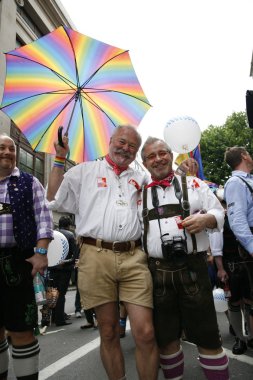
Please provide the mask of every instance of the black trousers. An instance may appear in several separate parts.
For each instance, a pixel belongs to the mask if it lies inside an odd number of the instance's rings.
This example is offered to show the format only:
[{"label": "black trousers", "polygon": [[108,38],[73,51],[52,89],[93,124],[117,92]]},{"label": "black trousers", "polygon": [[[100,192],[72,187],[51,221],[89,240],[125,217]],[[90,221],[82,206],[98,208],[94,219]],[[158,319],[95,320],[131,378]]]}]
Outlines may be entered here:
[{"label": "black trousers", "polygon": [[57,303],[52,313],[52,321],[56,323],[57,324],[63,323],[65,320],[64,314],[65,302],[65,296],[68,289],[69,284],[71,276],[71,269],[50,269],[50,276],[53,280],[53,283],[55,287],[59,290],[59,297],[57,301]]}]

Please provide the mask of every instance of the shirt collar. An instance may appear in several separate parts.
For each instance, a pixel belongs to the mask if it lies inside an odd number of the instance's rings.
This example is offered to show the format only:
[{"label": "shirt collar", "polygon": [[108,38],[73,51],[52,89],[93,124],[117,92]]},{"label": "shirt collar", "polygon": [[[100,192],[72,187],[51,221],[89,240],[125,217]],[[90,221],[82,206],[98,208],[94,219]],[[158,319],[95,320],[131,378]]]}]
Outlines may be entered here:
[{"label": "shirt collar", "polygon": [[[131,165],[132,165],[131,163],[125,171],[124,169],[123,176],[125,172],[126,173],[134,172],[133,166],[132,168]],[[109,168],[111,169],[109,170],[113,170],[112,167],[105,158],[101,161]]]},{"label": "shirt collar", "polygon": [[7,180],[8,178],[8,180],[12,177],[20,177],[20,169],[19,171],[18,167],[15,167],[11,173],[11,174],[1,180],[1,182],[3,182]]},{"label": "shirt collar", "polygon": [[19,171],[18,167],[15,167],[12,172],[10,176],[12,176],[19,177],[20,175],[20,169]]},{"label": "shirt collar", "polygon": [[238,170],[234,170],[236,171],[232,171],[232,176],[238,176],[238,175],[242,177],[246,177],[245,178],[247,177],[252,178],[252,175],[248,173],[247,173],[244,171]]}]

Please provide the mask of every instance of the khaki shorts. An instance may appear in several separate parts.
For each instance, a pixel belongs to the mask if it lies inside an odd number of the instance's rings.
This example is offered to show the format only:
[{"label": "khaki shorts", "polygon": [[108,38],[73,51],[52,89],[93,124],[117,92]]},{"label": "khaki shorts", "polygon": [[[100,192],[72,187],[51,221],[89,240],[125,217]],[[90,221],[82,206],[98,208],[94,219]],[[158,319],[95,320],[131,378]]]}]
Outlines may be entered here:
[{"label": "khaki shorts", "polygon": [[132,254],[131,252],[116,253],[107,249],[103,249],[98,252],[97,247],[85,244],[81,247],[78,269],[78,288],[80,292],[82,306],[86,309],[88,309],[110,302],[118,302],[119,300],[146,307],[153,308],[153,295],[152,278],[147,263],[147,255],[140,249],[136,247]]}]

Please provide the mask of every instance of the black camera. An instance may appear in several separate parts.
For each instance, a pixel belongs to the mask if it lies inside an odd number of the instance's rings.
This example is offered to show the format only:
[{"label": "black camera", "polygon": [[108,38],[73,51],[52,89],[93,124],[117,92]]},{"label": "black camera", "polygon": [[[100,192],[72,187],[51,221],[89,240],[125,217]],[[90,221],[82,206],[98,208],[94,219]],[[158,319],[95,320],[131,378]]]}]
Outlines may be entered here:
[{"label": "black camera", "polygon": [[172,239],[168,239],[164,238],[169,234],[166,234],[162,235],[162,245],[161,243],[162,252],[164,259],[171,261],[175,264],[180,266],[185,264],[187,260],[187,245],[186,241],[182,236],[178,235],[173,236]]}]

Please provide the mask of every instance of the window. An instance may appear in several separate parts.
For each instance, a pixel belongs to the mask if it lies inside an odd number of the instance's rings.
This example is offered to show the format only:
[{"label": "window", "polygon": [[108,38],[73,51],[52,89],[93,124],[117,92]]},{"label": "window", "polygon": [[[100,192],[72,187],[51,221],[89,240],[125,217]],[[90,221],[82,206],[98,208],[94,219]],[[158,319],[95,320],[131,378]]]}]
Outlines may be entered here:
[{"label": "window", "polygon": [[38,38],[42,36],[43,36],[44,33],[39,29],[38,24],[35,20],[35,17],[30,16],[27,12],[28,8],[26,11],[24,7],[17,7],[17,11],[22,18],[34,33]]},{"label": "window", "polygon": [[29,143],[26,139],[24,135],[12,124],[11,129],[11,137],[15,142],[17,150],[17,167],[21,170],[29,173],[33,175],[38,178],[42,185],[45,185],[44,167],[45,159],[45,154],[33,151]]},{"label": "window", "polygon": [[43,174],[44,170],[43,165],[43,161],[34,154],[28,152],[20,146],[19,151],[19,160],[18,165],[19,169],[28,173],[32,174],[39,179],[40,182],[43,183],[43,179],[44,175]]}]

